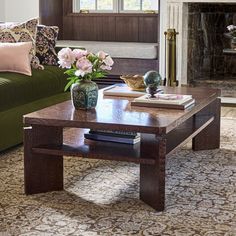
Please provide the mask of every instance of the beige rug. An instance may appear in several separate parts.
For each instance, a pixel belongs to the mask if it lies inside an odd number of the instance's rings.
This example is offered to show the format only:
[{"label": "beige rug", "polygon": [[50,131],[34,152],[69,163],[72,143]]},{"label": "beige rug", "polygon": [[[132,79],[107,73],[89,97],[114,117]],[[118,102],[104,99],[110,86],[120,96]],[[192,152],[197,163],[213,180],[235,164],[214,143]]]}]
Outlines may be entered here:
[{"label": "beige rug", "polygon": [[139,200],[139,167],[135,164],[81,159],[77,158],[65,158],[65,191],[29,196],[24,196],[23,185],[23,156],[22,147],[0,156],[0,235],[48,235],[86,235],[90,236],[101,235],[140,235],[181,236],[236,236],[236,120],[223,118],[222,123],[222,129],[221,150],[194,152],[187,149],[183,149],[167,159],[166,178],[166,208],[164,212],[158,213]]}]

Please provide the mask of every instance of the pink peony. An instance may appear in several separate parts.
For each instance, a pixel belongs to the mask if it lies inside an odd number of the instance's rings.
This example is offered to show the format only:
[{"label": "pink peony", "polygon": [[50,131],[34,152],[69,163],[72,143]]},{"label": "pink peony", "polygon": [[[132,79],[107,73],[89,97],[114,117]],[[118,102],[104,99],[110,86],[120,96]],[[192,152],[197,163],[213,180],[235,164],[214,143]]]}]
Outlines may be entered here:
[{"label": "pink peony", "polygon": [[105,65],[101,65],[100,69],[101,68],[103,70],[111,70],[113,68],[111,66]]},{"label": "pink peony", "polygon": [[84,56],[85,57],[81,57],[76,63],[76,67],[79,69],[75,72],[75,75],[79,77],[79,76],[84,77],[86,74],[91,73],[92,73],[92,70],[93,66],[91,62]]},{"label": "pink peony", "polygon": [[107,54],[103,51],[99,51],[97,54],[98,58],[102,60],[104,60],[106,58]]},{"label": "pink peony", "polygon": [[227,26],[227,29],[230,31],[232,31],[236,30],[236,26],[232,25],[228,25],[230,26]]},{"label": "pink peony", "polygon": [[80,59],[80,58],[88,55],[88,51],[86,50],[78,49],[74,49],[73,52],[75,56],[76,59]]},{"label": "pink peony", "polygon": [[105,59],[103,61],[105,64],[106,65],[111,67],[114,63],[114,62],[110,56],[108,54]]},{"label": "pink peony", "polygon": [[74,54],[70,48],[64,48],[60,50],[58,54],[59,62],[58,62],[60,66],[60,67],[70,69],[72,64],[75,62],[75,58]]}]

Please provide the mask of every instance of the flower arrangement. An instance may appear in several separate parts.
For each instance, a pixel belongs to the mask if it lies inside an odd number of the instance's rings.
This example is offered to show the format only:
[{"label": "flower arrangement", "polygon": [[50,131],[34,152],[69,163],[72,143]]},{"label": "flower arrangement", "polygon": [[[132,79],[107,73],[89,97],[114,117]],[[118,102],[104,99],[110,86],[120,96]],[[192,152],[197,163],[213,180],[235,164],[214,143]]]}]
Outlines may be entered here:
[{"label": "flower arrangement", "polygon": [[70,88],[72,84],[76,83],[82,80],[88,80],[105,77],[107,75],[107,71],[111,70],[114,63],[111,57],[107,53],[100,51],[96,54],[91,53],[86,50],[78,49],[63,48],[59,51],[58,55],[59,63],[60,67],[68,69],[64,72],[69,76],[68,79],[69,81],[65,87],[65,91]]},{"label": "flower arrangement", "polygon": [[236,37],[236,26],[232,25],[228,25],[230,26],[227,26],[228,31],[230,31],[226,34],[229,38],[233,38]]}]

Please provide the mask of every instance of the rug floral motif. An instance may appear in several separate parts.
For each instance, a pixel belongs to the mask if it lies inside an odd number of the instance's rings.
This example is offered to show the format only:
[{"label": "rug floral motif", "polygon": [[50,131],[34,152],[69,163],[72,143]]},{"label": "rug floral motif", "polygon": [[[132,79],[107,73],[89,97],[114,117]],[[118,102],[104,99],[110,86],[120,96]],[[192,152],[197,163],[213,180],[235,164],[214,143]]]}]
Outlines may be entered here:
[{"label": "rug floral motif", "polygon": [[83,235],[88,236],[102,235],[106,236],[115,235],[130,235],[181,236],[236,236],[236,119],[222,119],[221,148],[216,150],[194,152],[188,147],[183,148],[167,158],[166,175],[166,206],[164,212],[157,212],[139,199],[139,168],[138,164],[110,161],[90,160],[70,157],[64,158],[65,180],[65,191],[27,196],[24,193],[23,164],[23,151],[22,147],[0,155],[0,235],[45,236]]}]

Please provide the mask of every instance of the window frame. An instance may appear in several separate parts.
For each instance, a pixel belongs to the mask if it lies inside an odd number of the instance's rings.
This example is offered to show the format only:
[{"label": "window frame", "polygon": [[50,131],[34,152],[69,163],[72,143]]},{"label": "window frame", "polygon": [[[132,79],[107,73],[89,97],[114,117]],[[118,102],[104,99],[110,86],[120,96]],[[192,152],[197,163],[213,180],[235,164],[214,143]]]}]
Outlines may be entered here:
[{"label": "window frame", "polygon": [[[143,1],[144,0],[140,0],[141,10],[123,10],[124,6],[124,0],[113,0],[113,10],[95,10],[83,9],[79,9],[80,7],[80,0],[73,0],[73,13],[85,14],[84,13],[80,11],[86,10],[84,11],[88,10],[90,14],[91,13],[115,13],[117,14],[122,13],[127,14],[131,13],[138,14],[144,14],[151,13],[148,11],[152,11],[150,12],[153,13],[157,14],[159,10],[159,1],[157,0],[157,5],[158,9],[157,10],[142,10]],[[76,7],[78,4],[78,8]],[[97,2],[97,0],[94,1]]]},{"label": "window frame", "polygon": [[[80,9],[80,0],[73,0],[73,13],[83,13],[80,11],[87,10],[90,12],[88,13],[117,13],[118,11],[118,1],[120,0],[116,1],[118,0],[113,0],[113,9],[111,10],[94,10],[84,9]],[[95,4],[96,6],[97,0],[94,1],[96,2]],[[78,4],[78,8],[76,7]]]},{"label": "window frame", "polygon": [[144,13],[143,9],[142,11],[142,5],[143,0],[139,0],[140,2],[140,7],[141,9],[139,10],[124,10],[124,0],[118,0],[119,8],[119,13]]},{"label": "window frame", "polygon": [[141,9],[143,8],[143,0],[139,0],[140,2],[140,10],[124,10],[124,0],[117,0],[119,5],[119,12],[117,13],[143,13],[143,14],[147,13],[151,11],[153,13],[158,13],[159,9],[159,2],[160,1],[156,0],[157,2],[157,9],[155,10],[153,9],[149,10],[145,10]]}]

